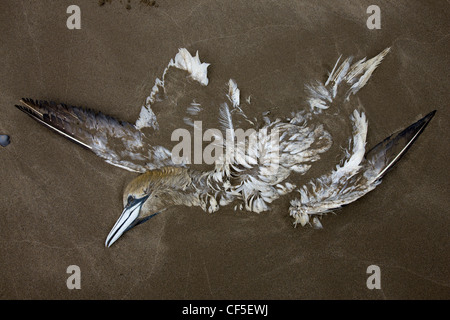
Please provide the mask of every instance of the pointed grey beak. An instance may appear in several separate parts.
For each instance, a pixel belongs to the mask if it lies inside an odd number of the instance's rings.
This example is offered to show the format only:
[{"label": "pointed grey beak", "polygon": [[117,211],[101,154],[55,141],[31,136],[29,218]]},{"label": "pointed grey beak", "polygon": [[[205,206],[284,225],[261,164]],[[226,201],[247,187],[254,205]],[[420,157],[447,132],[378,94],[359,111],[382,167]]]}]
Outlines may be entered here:
[{"label": "pointed grey beak", "polygon": [[149,196],[147,195],[139,199],[135,199],[126,205],[121,215],[112,229],[108,235],[106,239],[105,246],[109,247],[126,231],[130,229],[138,223],[138,219],[139,213],[142,207],[142,206]]}]

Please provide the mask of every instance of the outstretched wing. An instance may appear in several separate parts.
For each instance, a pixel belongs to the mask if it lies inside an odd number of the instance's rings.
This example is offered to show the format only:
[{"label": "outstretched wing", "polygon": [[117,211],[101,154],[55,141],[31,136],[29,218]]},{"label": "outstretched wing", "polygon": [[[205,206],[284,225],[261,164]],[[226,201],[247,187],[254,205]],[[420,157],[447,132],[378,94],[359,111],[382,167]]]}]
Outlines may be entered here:
[{"label": "outstretched wing", "polygon": [[353,142],[348,151],[344,164],[335,168],[331,173],[311,181],[306,185],[299,189],[301,197],[291,201],[290,214],[295,220],[295,224],[299,223],[303,226],[310,222],[311,217],[313,227],[321,228],[321,224],[317,217],[325,213],[338,209],[360,198],[372,190],[381,183],[381,179],[407,151],[423,131],[433,117],[436,111],[431,112],[427,115],[402,131],[390,136],[373,148],[364,156],[367,130],[367,123],[364,113],[360,114],[355,110],[352,119],[354,126]]},{"label": "outstretched wing", "polygon": [[109,163],[127,170],[137,172],[144,172],[149,169],[172,164],[170,153],[166,148],[159,146],[153,146],[149,145],[145,135],[133,125],[129,123],[120,121],[110,116],[88,109],[45,101],[35,101],[31,99],[21,99],[21,105],[15,106],[42,124],[74,142],[92,151]]}]

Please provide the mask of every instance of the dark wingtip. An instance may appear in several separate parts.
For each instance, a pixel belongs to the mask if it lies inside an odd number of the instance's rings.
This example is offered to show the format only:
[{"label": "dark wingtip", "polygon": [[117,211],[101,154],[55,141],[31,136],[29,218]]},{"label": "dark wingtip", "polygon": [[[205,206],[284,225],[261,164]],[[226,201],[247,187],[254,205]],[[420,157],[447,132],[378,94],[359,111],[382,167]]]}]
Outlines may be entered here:
[{"label": "dark wingtip", "polygon": [[16,103],[15,107],[20,110],[24,112],[28,112],[28,108],[26,106],[22,105],[17,105]]},{"label": "dark wingtip", "polygon": [[[33,99],[29,98],[22,98],[18,101],[23,105],[22,108],[25,106],[29,106],[28,107],[31,105],[29,104],[34,105],[36,104]],[[17,105],[16,106],[17,108]]]},{"label": "dark wingtip", "polygon": [[424,119],[428,119],[428,121],[431,120],[434,116],[436,114],[437,110],[434,110],[432,111],[425,116]]},{"label": "dark wingtip", "polygon": [[414,124],[409,127],[411,128],[416,127],[421,129],[418,129],[423,131],[423,130],[428,124],[434,116],[436,114],[437,110],[433,110],[425,116],[419,120]]},{"label": "dark wingtip", "polygon": [[36,106],[35,102],[31,99],[25,98],[23,98],[19,101],[23,104],[16,104],[15,107],[26,114],[36,119],[42,119],[42,114],[39,113],[36,107]]},{"label": "dark wingtip", "polygon": [[430,112],[425,116],[424,115],[423,119],[428,119],[429,117],[429,119],[433,118],[437,111],[438,110],[434,110]]},{"label": "dark wingtip", "polygon": [[390,136],[378,144],[366,154],[366,159],[370,159],[374,162],[381,162],[385,167],[379,175],[379,178],[383,177],[386,172],[392,168],[395,163],[402,157],[421,134],[434,116],[437,110],[434,110],[405,129]]}]

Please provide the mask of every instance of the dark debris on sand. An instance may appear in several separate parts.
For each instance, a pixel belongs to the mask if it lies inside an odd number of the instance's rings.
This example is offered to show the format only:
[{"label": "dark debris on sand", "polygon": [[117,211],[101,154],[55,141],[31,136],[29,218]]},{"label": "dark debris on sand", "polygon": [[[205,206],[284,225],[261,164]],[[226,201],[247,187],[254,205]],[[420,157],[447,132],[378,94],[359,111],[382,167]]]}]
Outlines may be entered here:
[{"label": "dark debris on sand", "polygon": [[[139,3],[140,5],[144,5],[148,7],[159,7],[159,4],[154,0],[140,0]],[[98,3],[99,6],[103,6],[107,3],[111,4],[112,2],[112,0],[99,0]],[[125,8],[128,10],[132,9],[131,4],[131,0],[127,0]],[[119,1],[120,3],[124,3],[124,1],[120,0]]]},{"label": "dark debris on sand", "polygon": [[1,134],[0,137],[0,145],[4,147],[5,147],[10,144],[10,137],[7,135],[5,135]]}]

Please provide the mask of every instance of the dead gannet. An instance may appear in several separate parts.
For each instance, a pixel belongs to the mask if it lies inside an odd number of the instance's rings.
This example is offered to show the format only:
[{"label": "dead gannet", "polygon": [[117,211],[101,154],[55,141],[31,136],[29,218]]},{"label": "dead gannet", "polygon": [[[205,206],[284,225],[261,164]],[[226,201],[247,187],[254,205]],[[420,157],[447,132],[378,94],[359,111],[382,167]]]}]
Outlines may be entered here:
[{"label": "dead gannet", "polygon": [[[404,130],[387,138],[366,153],[366,139],[368,124],[365,113],[359,110],[359,105],[352,106],[352,96],[365,86],[374,71],[389,51],[388,48],[369,60],[363,59],[352,64],[352,58],[347,58],[341,64],[339,58],[325,83],[317,82],[307,87],[308,95],[306,101],[308,108],[292,114],[284,119],[270,120],[266,113],[258,117],[248,117],[240,102],[240,92],[234,79],[229,81],[225,102],[219,104],[217,115],[220,129],[212,132],[210,138],[215,137],[213,147],[225,150],[216,156],[210,170],[201,171],[189,166],[189,159],[175,162],[172,150],[154,143],[146,130],[156,134],[165,123],[159,123],[151,106],[162,101],[180,108],[172,121],[182,118],[183,123],[197,129],[199,122],[192,121],[206,107],[194,100],[187,106],[180,106],[166,95],[165,81],[169,70],[188,73],[191,83],[198,83],[202,86],[208,85],[207,68],[209,64],[201,62],[197,53],[194,57],[185,49],[181,49],[164,71],[162,78],[157,80],[135,124],[119,121],[112,117],[86,109],[43,101],[23,99],[17,107],[36,120],[71,140],[89,149],[109,163],[127,170],[141,173],[126,186],[123,196],[123,211],[107,237],[105,245],[109,247],[128,230],[172,206],[198,206],[208,212],[215,212],[222,206],[236,203],[235,207],[258,213],[269,210],[269,204],[280,197],[295,190],[299,192],[299,198],[291,201],[290,214],[294,219],[294,224],[309,225],[321,228],[320,216],[356,200],[377,186],[386,172],[398,161],[420,134],[434,115],[434,111]],[[333,138],[324,125],[319,123],[323,116],[332,117],[331,109],[338,109],[343,105],[350,106],[353,110],[348,116],[352,129],[348,147],[341,162],[331,172],[305,183],[300,178],[332,146]],[[241,139],[237,135],[236,123],[242,123],[255,129]],[[291,182],[287,181],[291,175],[298,178]]]}]

